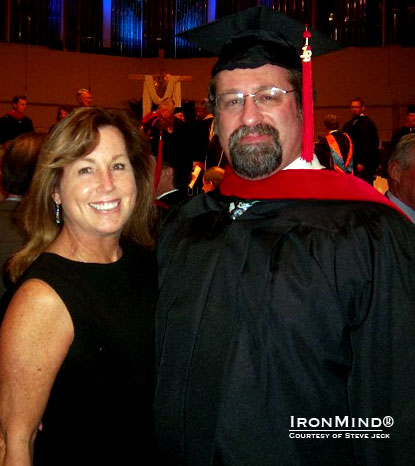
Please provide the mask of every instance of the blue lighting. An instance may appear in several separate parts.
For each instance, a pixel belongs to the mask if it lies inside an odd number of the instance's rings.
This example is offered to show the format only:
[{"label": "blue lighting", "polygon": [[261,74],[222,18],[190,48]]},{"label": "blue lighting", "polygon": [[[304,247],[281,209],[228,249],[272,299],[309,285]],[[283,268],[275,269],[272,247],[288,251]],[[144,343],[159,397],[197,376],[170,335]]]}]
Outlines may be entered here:
[{"label": "blue lighting", "polygon": [[112,29],[117,48],[119,48],[121,52],[132,53],[141,55],[142,51],[142,28],[143,28],[141,16],[142,6],[142,0],[135,0],[128,2],[120,2],[120,0],[112,0],[116,5],[112,4],[112,16],[113,24]]},{"label": "blue lighting", "polygon": [[216,0],[208,0],[208,15],[207,19],[208,23],[216,20]]},{"label": "blue lighting", "polygon": [[[190,44],[186,41],[177,37],[179,33],[207,23],[207,6],[205,2],[200,0],[191,1],[189,6],[189,2],[177,0],[176,4],[175,39],[175,44],[176,52],[183,51],[195,50],[196,46]],[[216,1],[210,0],[210,3],[214,3],[216,8]]]},{"label": "blue lighting", "polygon": [[103,0],[103,46],[106,47],[110,47],[111,45],[111,11],[112,1],[110,0]]}]

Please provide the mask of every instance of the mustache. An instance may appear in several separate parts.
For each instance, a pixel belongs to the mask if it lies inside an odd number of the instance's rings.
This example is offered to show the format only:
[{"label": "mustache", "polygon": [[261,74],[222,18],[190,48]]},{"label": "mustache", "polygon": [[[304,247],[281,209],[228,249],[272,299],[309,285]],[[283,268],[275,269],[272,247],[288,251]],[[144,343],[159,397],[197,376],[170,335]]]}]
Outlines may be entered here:
[{"label": "mustache", "polygon": [[268,124],[259,123],[258,125],[247,127],[249,126],[241,126],[232,132],[230,139],[231,143],[235,143],[240,141],[243,137],[254,134],[263,135],[269,135],[279,140],[279,131],[274,127]]}]

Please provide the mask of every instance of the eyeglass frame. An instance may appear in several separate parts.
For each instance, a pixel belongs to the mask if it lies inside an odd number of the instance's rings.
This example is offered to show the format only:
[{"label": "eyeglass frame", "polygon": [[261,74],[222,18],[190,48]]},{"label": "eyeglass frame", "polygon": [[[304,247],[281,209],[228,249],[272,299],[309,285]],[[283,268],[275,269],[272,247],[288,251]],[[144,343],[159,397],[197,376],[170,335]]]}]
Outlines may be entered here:
[{"label": "eyeglass frame", "polygon": [[226,95],[235,95],[239,98],[243,98],[244,103],[240,110],[244,108],[247,97],[252,97],[254,100],[254,104],[258,107],[258,101],[255,96],[260,92],[268,90],[275,90],[282,93],[284,95],[297,91],[297,89],[286,90],[281,88],[277,86],[267,86],[259,89],[253,93],[244,94],[241,92],[227,92],[220,94],[214,98],[212,103],[214,103],[216,109],[220,112],[227,112],[232,113],[232,111],[226,110],[222,110],[219,108],[218,101],[219,98]]}]

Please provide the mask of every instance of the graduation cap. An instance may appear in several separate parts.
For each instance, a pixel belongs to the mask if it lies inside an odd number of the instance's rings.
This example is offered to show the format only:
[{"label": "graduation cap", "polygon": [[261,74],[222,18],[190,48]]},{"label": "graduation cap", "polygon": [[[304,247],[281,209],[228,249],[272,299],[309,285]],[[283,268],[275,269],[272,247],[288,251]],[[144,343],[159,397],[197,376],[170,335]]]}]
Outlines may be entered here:
[{"label": "graduation cap", "polygon": [[[281,13],[262,6],[247,9],[214,22],[180,33],[179,37],[194,43],[201,48],[209,51],[220,57],[212,72],[212,76],[223,70],[229,70],[237,68],[255,68],[267,63],[275,64],[291,69],[301,70],[300,52],[304,44],[303,38],[304,24]],[[340,44],[318,31],[308,28],[312,38],[313,55],[317,56],[340,49]]]},{"label": "graduation cap", "polygon": [[303,72],[303,143],[302,158],[308,161],[312,161],[314,140],[313,133],[313,113],[311,63],[311,45],[313,55],[320,55],[340,49],[340,45],[335,41],[321,33],[305,26],[296,20],[276,11],[262,6],[247,9],[214,22],[180,33],[180,37],[196,44],[200,47],[220,56],[212,71],[212,78],[221,71],[234,69],[257,68],[266,64],[271,64],[294,70]]}]

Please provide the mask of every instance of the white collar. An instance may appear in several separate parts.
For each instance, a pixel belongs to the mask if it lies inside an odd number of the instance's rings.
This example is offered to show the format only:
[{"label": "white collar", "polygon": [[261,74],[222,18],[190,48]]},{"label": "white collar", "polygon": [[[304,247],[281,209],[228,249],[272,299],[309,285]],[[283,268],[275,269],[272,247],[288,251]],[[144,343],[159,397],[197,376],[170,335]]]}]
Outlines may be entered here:
[{"label": "white collar", "polygon": [[400,208],[409,218],[412,222],[413,223],[415,223],[415,210],[413,209],[403,202],[400,199],[393,195],[391,191],[387,191],[386,195],[390,200],[392,202]]},{"label": "white collar", "polygon": [[11,201],[15,201],[18,202],[22,200],[22,196],[18,195],[11,194],[7,196],[5,200]]},{"label": "white collar", "polygon": [[175,192],[179,190],[180,189],[176,188],[174,189],[163,193],[157,197],[156,196],[156,200],[160,200],[163,197],[171,193]]},{"label": "white collar", "polygon": [[283,170],[290,169],[324,169],[325,167],[321,165],[318,159],[314,153],[313,155],[313,159],[311,163],[306,161],[300,157],[299,157],[283,169]]}]

